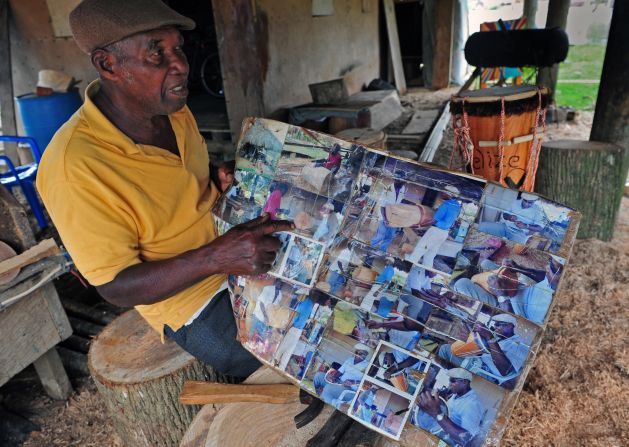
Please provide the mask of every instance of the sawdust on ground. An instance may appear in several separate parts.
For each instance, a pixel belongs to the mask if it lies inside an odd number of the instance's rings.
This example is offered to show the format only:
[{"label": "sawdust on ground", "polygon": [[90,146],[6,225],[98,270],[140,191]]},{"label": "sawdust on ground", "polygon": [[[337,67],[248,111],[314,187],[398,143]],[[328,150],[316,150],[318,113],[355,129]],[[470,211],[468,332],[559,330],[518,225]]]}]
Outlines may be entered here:
[{"label": "sawdust on ground", "polygon": [[[558,300],[552,312],[543,343],[509,423],[502,444],[506,446],[602,446],[611,447],[629,445],[629,289],[629,199],[624,197],[614,239],[610,242],[583,240],[576,243]],[[31,433],[24,447],[60,446],[122,446],[108,418],[103,403],[89,379],[79,381],[75,393],[67,403],[53,402],[39,389],[32,390],[31,420],[42,428]],[[548,138],[588,139],[591,117],[582,115],[577,123],[550,127]]]}]

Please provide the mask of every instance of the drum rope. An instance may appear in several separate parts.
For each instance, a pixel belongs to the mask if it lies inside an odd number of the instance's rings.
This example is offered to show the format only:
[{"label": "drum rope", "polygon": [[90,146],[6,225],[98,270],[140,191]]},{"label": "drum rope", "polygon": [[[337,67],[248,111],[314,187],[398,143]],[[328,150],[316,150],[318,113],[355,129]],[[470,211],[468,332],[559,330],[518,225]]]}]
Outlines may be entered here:
[{"label": "drum rope", "polygon": [[454,145],[449,164],[449,168],[452,169],[455,152],[458,150],[463,158],[465,168],[469,163],[473,175],[474,173],[474,169],[472,161],[472,155],[473,145],[470,134],[470,130],[468,120],[468,114],[465,108],[466,97],[464,97],[462,103],[462,121],[461,125],[457,125],[457,117],[454,113],[452,116],[452,125],[454,133]]},{"label": "drum rope", "polygon": [[541,126],[542,130],[541,135],[543,135],[545,131],[545,122],[546,110],[542,108],[542,92],[539,86],[537,91],[538,95],[538,105],[537,105],[535,121],[533,132],[533,141],[531,147],[531,154],[528,163],[525,182],[523,184],[525,190],[529,191],[533,190],[536,174],[539,162],[539,158],[541,151],[542,137],[538,135],[537,129]]},{"label": "drum rope", "polygon": [[503,174],[504,144],[505,120],[505,101],[504,97],[501,97],[501,112],[500,119],[501,119],[500,126],[500,130],[498,143],[499,157],[499,161],[498,180],[500,183],[504,183]]}]

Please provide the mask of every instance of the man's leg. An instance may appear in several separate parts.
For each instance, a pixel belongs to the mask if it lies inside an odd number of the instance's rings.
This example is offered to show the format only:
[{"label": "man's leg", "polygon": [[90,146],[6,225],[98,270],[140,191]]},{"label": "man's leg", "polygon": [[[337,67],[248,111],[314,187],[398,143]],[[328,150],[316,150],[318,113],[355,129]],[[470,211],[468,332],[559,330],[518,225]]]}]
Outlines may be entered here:
[{"label": "man's leg", "polygon": [[453,354],[451,348],[451,344],[444,344],[440,346],[438,352],[438,356],[445,360],[449,361],[449,362],[458,367],[460,367],[463,361],[463,359]]},{"label": "man's leg", "polygon": [[418,264],[420,260],[425,254],[429,248],[428,244],[432,236],[433,231],[432,231],[434,227],[430,227],[424,234],[416,245],[413,251],[410,255],[406,255],[405,259],[413,263]]},{"label": "man's leg", "polygon": [[497,306],[498,304],[496,297],[491,294],[478,285],[474,283],[468,278],[463,278],[454,283],[453,289],[457,292],[483,302],[489,304],[493,306]]},{"label": "man's leg", "polygon": [[276,354],[276,357],[279,361],[279,368],[284,371],[285,370],[294,351],[299,341],[303,329],[299,329],[294,327],[291,327],[285,336]]},{"label": "man's leg", "polygon": [[165,325],[165,334],[193,356],[223,373],[240,378],[246,378],[261,366],[260,362],[237,341],[237,330],[229,297],[228,291],[226,290],[214,297],[199,316],[190,324],[181,328],[175,332]]},{"label": "man's leg", "polygon": [[431,233],[431,238],[426,242],[427,249],[423,259],[423,264],[429,267],[429,268],[433,268],[434,259],[438,253],[439,249],[447,239],[449,232],[448,230],[445,230],[434,227],[431,227],[435,229]]}]

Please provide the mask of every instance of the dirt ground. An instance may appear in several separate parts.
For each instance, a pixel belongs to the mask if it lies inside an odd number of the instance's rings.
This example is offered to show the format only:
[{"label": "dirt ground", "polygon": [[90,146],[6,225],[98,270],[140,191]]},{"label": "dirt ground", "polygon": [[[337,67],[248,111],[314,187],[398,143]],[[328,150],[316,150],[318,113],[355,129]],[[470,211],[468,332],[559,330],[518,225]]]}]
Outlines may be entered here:
[{"label": "dirt ground", "polygon": [[[507,428],[502,446],[602,446],[611,447],[629,445],[629,310],[626,306],[629,299],[629,198],[624,197],[614,239],[609,242],[585,240],[576,242],[557,303],[553,309],[541,348]],[[31,371],[27,370],[0,390],[0,410],[11,408],[10,416],[27,419],[37,427],[21,445],[27,447],[60,446],[121,446],[94,386],[88,378],[74,383],[76,391],[68,402],[55,402],[45,396]],[[591,114],[582,114],[575,123],[549,127],[548,139],[568,138],[588,139]],[[0,418],[8,422],[6,411]]]}]

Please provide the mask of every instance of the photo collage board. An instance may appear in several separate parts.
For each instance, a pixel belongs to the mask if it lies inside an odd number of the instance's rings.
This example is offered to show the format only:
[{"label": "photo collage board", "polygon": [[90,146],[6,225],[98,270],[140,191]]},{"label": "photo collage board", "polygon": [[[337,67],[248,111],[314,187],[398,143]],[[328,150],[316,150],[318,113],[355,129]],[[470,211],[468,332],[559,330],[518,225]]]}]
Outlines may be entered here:
[{"label": "photo collage board", "polygon": [[579,212],[531,193],[511,190],[470,175],[441,170],[292,125],[264,119],[247,118],[237,145],[235,183],[218,201],[213,211],[221,234],[266,212],[270,218],[294,221],[295,231],[276,234],[283,243],[269,273],[255,277],[229,277],[230,291],[241,343],[263,362],[283,372],[299,386],[377,432],[397,440],[409,425],[450,446],[481,446],[488,435],[499,436],[506,422],[503,416],[496,425],[497,415],[505,413],[507,398],[520,389],[543,330],[576,235]]}]

